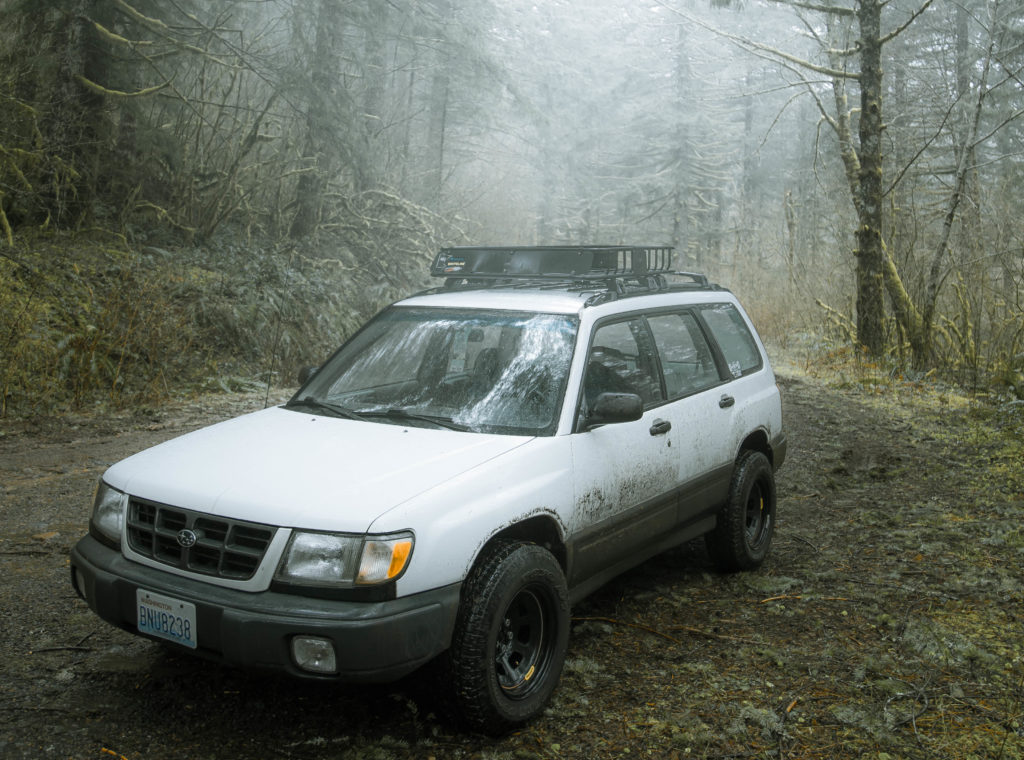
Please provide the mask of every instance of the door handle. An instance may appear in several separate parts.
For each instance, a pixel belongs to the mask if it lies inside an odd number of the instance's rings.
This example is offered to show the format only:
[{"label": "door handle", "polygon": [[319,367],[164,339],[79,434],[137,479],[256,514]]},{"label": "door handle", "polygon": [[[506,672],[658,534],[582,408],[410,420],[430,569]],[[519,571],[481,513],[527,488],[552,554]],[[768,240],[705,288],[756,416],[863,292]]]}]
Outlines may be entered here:
[{"label": "door handle", "polygon": [[723,395],[719,401],[719,406],[724,409],[733,406],[735,403],[735,398],[729,395]]},{"label": "door handle", "polygon": [[655,419],[649,430],[651,436],[663,435],[671,430],[671,423],[668,421],[660,419]]}]

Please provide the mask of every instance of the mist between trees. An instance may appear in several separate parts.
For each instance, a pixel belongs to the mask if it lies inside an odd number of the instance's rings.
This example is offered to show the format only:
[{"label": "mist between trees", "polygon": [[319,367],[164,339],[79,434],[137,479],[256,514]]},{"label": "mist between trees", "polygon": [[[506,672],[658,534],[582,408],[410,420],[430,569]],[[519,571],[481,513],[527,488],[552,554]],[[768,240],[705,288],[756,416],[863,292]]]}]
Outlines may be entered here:
[{"label": "mist between trees", "polygon": [[136,401],[178,390],[288,380],[298,365],[317,362],[367,315],[423,282],[429,256],[444,244],[674,244],[679,269],[703,271],[743,296],[763,333],[919,377],[934,372],[978,388],[1024,397],[1024,95],[1024,5],[1006,0],[865,0],[714,3],[692,0],[474,0],[0,0],[0,387],[3,413],[103,400]]}]

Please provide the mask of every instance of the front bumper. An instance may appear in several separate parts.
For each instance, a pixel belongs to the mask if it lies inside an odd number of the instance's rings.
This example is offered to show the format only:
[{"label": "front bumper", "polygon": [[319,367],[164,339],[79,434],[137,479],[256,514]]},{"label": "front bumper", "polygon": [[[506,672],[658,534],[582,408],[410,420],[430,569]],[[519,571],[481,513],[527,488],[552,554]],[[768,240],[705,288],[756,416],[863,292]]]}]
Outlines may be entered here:
[{"label": "front bumper", "polygon": [[[449,647],[459,602],[460,583],[388,602],[359,602],[319,599],[269,591],[258,593],[241,592],[173,575],[128,561],[120,554],[87,535],[71,551],[71,577],[76,591],[103,620],[137,635],[136,590],[140,588],[195,604],[198,648],[193,653],[235,666],[283,671],[299,677],[363,682],[387,682],[405,676]],[[292,660],[289,643],[295,635],[311,635],[333,641],[339,670],[335,676],[324,676],[299,669]]]}]

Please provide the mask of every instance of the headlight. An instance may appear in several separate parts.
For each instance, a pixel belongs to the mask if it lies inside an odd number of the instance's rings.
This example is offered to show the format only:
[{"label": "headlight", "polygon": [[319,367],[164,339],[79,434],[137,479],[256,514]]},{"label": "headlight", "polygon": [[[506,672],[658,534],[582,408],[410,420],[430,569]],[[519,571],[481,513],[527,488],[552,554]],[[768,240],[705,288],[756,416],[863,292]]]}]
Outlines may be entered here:
[{"label": "headlight", "polygon": [[322,533],[293,532],[277,572],[277,578],[282,581],[312,585],[329,585],[350,584],[354,580],[356,561],[361,544],[361,537]]},{"label": "headlight", "polygon": [[276,579],[284,582],[317,586],[334,586],[371,585],[396,579],[405,569],[412,551],[413,537],[410,533],[382,536],[365,536],[297,531],[292,534],[276,574]]},{"label": "headlight", "polygon": [[90,526],[95,537],[116,549],[120,546],[124,516],[124,494],[100,480],[96,489]]}]

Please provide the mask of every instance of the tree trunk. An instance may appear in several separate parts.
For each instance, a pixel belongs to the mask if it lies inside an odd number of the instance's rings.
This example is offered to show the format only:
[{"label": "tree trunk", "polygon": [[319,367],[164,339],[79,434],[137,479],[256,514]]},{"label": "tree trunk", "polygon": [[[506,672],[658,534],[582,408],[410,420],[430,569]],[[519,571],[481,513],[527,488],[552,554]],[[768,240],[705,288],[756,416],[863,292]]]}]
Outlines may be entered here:
[{"label": "tree trunk", "polygon": [[84,77],[93,81],[102,80],[96,46],[90,38],[92,27],[89,21],[95,9],[92,0],[74,0],[62,15],[54,34],[55,55],[57,60],[57,78],[48,116],[43,125],[48,152],[55,155],[76,173],[76,177],[62,167],[51,173],[48,184],[49,205],[58,225],[71,225],[87,222],[92,213],[92,206],[99,165],[101,124],[104,118],[104,98],[82,85],[79,78]]},{"label": "tree trunk", "polygon": [[[441,47],[433,63],[428,109],[425,185],[423,189],[423,202],[430,208],[440,212],[445,176],[445,158],[451,88],[451,71],[456,62],[452,60],[452,51],[446,47]],[[453,22],[453,7],[450,0],[437,0],[434,4],[438,18],[446,25]]]},{"label": "tree trunk", "polygon": [[312,234],[319,223],[323,196],[331,170],[326,143],[331,139],[332,127],[327,101],[332,99],[327,96],[337,84],[333,80],[336,72],[332,70],[335,59],[335,35],[340,20],[337,14],[337,4],[331,0],[320,0],[317,10],[314,55],[311,73],[310,90],[307,95],[306,114],[306,131],[303,148],[303,172],[298,178],[295,191],[295,213],[289,231],[289,238],[296,239]]},{"label": "tree trunk", "polygon": [[691,220],[687,201],[691,190],[692,181],[689,175],[690,163],[685,160],[684,153],[690,143],[689,125],[686,116],[691,99],[687,89],[692,78],[689,62],[687,26],[679,24],[674,54],[676,58],[674,91],[676,100],[673,111],[676,122],[674,132],[675,167],[673,172],[672,205],[673,226],[671,243],[675,249],[676,266],[685,269],[700,269],[691,261],[690,244]]},{"label": "tree trunk", "polygon": [[450,92],[450,80],[447,61],[442,61],[433,76],[431,88],[428,131],[428,165],[425,201],[430,208],[440,211],[444,179],[445,149],[445,141],[447,126],[448,104]]},{"label": "tree trunk", "polygon": [[860,162],[858,181],[859,202],[857,206],[859,222],[856,238],[857,333],[859,343],[873,356],[881,356],[885,351],[883,264],[885,253],[882,235],[883,211],[882,162],[882,130],[881,3],[877,0],[860,0],[857,13],[860,30],[860,61],[861,111],[859,124]]}]

